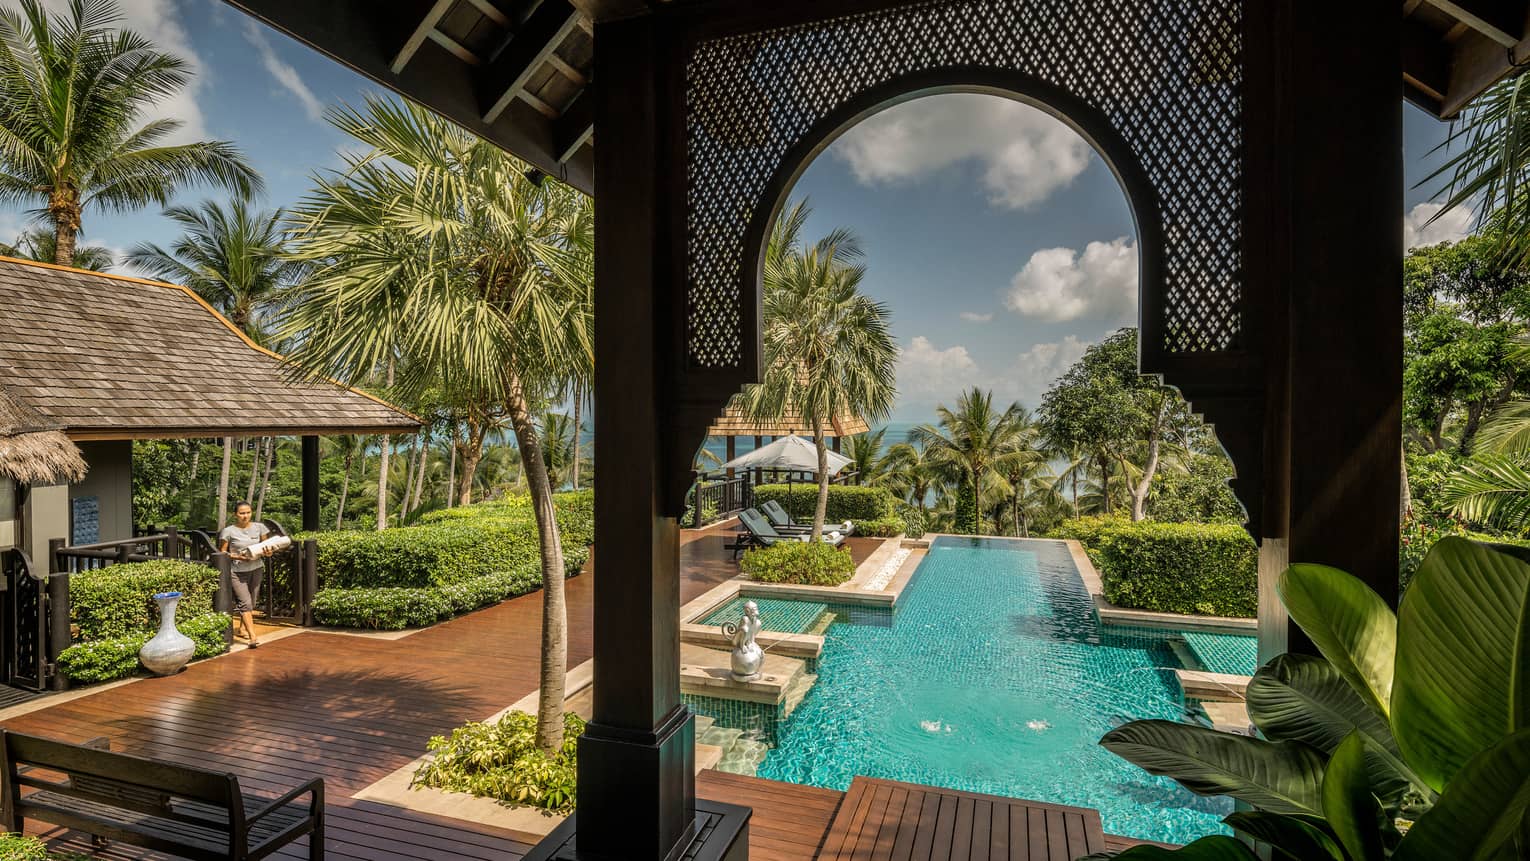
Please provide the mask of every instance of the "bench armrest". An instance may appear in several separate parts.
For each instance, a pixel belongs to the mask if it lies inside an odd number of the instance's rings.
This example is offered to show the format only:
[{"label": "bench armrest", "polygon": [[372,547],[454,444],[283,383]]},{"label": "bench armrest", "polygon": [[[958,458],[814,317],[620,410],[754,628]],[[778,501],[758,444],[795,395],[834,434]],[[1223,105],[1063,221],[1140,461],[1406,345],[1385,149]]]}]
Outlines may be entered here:
[{"label": "bench armrest", "polygon": [[311,794],[309,806],[309,816],[315,815],[322,809],[324,802],[323,778],[314,778],[291,790],[278,798],[271,801],[246,817],[247,824],[252,824],[273,812],[291,803],[304,794]]}]

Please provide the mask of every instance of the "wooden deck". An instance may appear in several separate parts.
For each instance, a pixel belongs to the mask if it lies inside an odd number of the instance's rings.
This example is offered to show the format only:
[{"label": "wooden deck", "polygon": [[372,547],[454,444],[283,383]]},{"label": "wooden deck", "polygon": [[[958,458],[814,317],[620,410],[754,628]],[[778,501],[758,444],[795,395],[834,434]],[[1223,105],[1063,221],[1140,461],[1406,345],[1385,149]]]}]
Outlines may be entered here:
[{"label": "wooden deck", "polygon": [[973,861],[995,859],[1006,861],[1067,861],[1105,849],[1105,840],[1098,811],[940,789],[865,777],[855,777],[826,836],[818,858],[822,861],[855,861],[859,859],[885,859],[903,861]]},{"label": "wooden deck", "polygon": [[[419,757],[429,739],[468,721],[482,719],[536,689],[542,595],[536,592],[397,639],[306,631],[194,666],[174,677],[142,680],[69,700],[2,722],[7,729],[75,741],[106,735],[114,750],[231,771],[248,791],[273,796],[315,774],[326,780],[328,830],[325,851],[330,858],[380,861],[519,858],[530,848],[516,833],[355,799],[350,796]],[[708,771],[697,779],[702,797],[753,806],[751,856],[756,861],[805,861],[815,858],[835,816],[845,813],[844,793]],[[682,603],[736,574],[723,532],[686,532],[682,540]],[[592,593],[596,572],[568,581],[569,667],[591,657]],[[55,830],[42,832],[61,849],[90,853],[88,837]],[[112,859],[164,857],[113,844],[97,856]],[[306,858],[306,840],[288,848],[281,857]],[[862,559],[877,542],[861,538],[851,549]]]}]

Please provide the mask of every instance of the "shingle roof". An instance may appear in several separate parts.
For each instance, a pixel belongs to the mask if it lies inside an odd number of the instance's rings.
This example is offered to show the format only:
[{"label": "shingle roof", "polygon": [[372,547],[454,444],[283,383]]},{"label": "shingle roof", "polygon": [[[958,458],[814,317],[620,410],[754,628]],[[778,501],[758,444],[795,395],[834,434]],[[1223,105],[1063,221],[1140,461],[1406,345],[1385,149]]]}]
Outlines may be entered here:
[{"label": "shingle roof", "polygon": [[[811,426],[794,407],[789,405],[785,415],[781,419],[769,420],[750,418],[736,398],[728,406],[724,413],[708,430],[707,435],[720,437],[733,436],[737,437],[760,436],[780,437],[795,433],[806,436],[811,436]],[[834,418],[824,430],[826,437],[846,437],[866,432],[870,429],[864,419],[849,413],[844,413]]]},{"label": "shingle roof", "polygon": [[278,355],[257,346],[193,293],[178,286],[0,257],[0,380],[17,402],[58,423],[73,439],[114,439],[148,437],[412,432],[420,420],[372,396],[325,381],[292,381]]}]

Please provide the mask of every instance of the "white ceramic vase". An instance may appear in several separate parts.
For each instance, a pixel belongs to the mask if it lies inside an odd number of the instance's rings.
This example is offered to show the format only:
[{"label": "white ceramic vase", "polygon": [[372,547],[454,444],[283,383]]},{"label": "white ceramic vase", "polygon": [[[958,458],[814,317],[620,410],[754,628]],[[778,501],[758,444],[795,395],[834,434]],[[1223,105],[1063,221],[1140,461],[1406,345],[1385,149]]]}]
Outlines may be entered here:
[{"label": "white ceramic vase", "polygon": [[194,655],[196,643],[177,629],[175,623],[175,613],[182,592],[170,592],[153,595],[154,600],[159,604],[161,619],[160,627],[156,635],[142,646],[139,653],[141,663],[152,672],[161,676],[171,675],[181,670]]}]

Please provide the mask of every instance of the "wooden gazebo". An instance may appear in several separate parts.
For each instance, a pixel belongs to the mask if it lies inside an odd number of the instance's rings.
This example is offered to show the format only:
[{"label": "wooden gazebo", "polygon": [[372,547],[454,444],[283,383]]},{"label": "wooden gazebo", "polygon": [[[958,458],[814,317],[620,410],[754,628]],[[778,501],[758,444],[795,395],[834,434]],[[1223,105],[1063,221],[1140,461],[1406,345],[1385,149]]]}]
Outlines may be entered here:
[{"label": "wooden gazebo", "polygon": [[1213,423],[1237,467],[1236,487],[1260,546],[1263,650],[1311,649],[1286,623],[1270,586],[1289,560],[1320,561],[1353,571],[1385,596],[1396,597],[1401,398],[1402,99],[1444,118],[1530,58],[1530,2],[1501,0],[1361,0],[1317,6],[1276,0],[673,0],[329,0],[228,1],[597,197],[595,452],[607,469],[597,487],[594,718],[580,744],[578,816],[531,857],[640,860],[747,857],[747,812],[695,797],[692,720],[678,693],[678,531],[691,457],[734,393],[760,376],[760,258],[769,227],[796,178],[840,133],[875,110],[928,93],[963,91],[1004,95],[1050,110],[1088,138],[1118,176],[1135,216],[1141,252],[1141,370],[1161,375]]},{"label": "wooden gazebo", "polygon": [[[726,460],[732,460],[736,455],[736,439],[751,438],[755,449],[775,438],[792,434],[810,435],[811,422],[807,421],[795,407],[788,407],[784,416],[772,419],[753,418],[735,399],[706,431],[707,438],[721,438],[725,440]],[[833,417],[823,430],[835,451],[840,450],[843,439],[870,431],[868,423],[859,416],[847,411]]]}]

